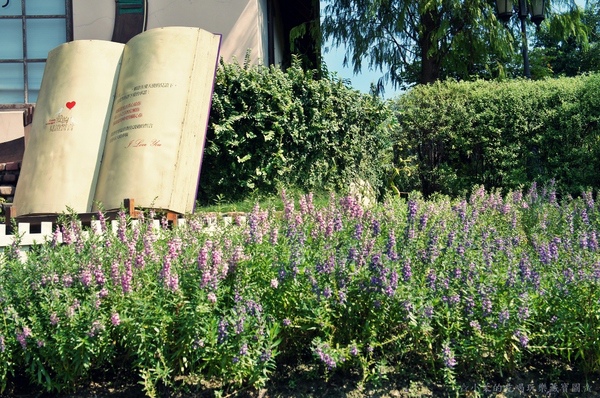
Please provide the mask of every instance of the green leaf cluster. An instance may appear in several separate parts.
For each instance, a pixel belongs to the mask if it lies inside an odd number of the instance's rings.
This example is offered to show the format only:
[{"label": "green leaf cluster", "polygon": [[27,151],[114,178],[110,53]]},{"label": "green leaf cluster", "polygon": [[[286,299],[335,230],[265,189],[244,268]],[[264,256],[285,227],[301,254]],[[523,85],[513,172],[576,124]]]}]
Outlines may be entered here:
[{"label": "green leaf cluster", "polygon": [[367,181],[377,190],[384,185],[385,169],[380,166],[387,160],[391,160],[391,127],[394,122],[393,113],[380,98],[362,94],[350,88],[341,80],[330,77],[317,78],[317,71],[304,71],[297,61],[285,71],[277,67],[250,66],[247,61],[244,65],[222,63],[218,69],[203,161],[198,198],[201,203],[211,203],[219,195],[229,201],[242,199],[256,192],[275,195],[281,186],[302,190],[327,189],[343,190],[350,182],[360,179]]},{"label": "green leaf cluster", "polygon": [[408,161],[417,171],[418,181],[410,180],[415,185],[405,186],[403,190],[419,189],[426,195],[437,192],[455,195],[467,192],[475,185],[483,185],[488,189],[499,188],[505,191],[527,186],[533,181],[544,183],[554,180],[557,191],[564,194],[579,194],[588,187],[597,187],[600,183],[597,171],[600,167],[600,130],[598,124],[600,113],[600,74],[536,81],[521,80],[488,82],[484,81],[466,82],[447,81],[416,87],[398,99],[394,105],[399,124],[396,139],[396,165],[402,160]]}]

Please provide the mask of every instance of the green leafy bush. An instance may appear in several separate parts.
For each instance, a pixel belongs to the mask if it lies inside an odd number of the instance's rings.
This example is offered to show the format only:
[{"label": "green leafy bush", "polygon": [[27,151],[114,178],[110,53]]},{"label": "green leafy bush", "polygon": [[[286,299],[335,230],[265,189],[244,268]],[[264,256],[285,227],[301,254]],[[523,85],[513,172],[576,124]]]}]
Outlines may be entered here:
[{"label": "green leafy bush", "polygon": [[280,68],[222,63],[217,74],[201,175],[198,199],[204,204],[213,202],[219,195],[229,200],[240,200],[252,193],[273,194],[283,185],[305,191],[320,189],[346,190],[347,184],[358,179],[366,180],[378,191],[384,186],[391,159],[390,127],[394,120],[391,110],[377,97],[365,95],[349,88],[342,81],[328,77],[317,79],[314,71],[304,71],[297,62],[284,72]]},{"label": "green leafy bush", "polygon": [[600,74],[579,77],[537,81],[520,80],[497,82],[461,82],[449,81],[415,87],[397,100],[394,105],[399,123],[396,139],[400,144],[396,159],[410,159],[413,167],[417,169],[418,183],[404,190],[419,189],[426,195],[437,192],[455,195],[467,192],[474,186],[481,184],[487,188],[516,189],[529,185],[533,181],[544,183],[555,180],[557,190],[563,193],[578,194],[587,187],[598,187],[600,183],[600,128],[598,124],[600,112]]},{"label": "green leafy bush", "polygon": [[282,194],[283,211],[277,212],[255,206],[244,222],[220,223],[209,229],[200,216],[191,216],[174,228],[120,218],[115,229],[101,228],[102,234],[84,234],[77,222],[66,222],[51,241],[32,249],[24,262],[14,246],[5,249],[0,275],[0,300],[3,305],[0,340],[0,392],[12,393],[16,373],[29,375],[32,384],[49,391],[73,391],[103,370],[128,371],[130,380],[143,384],[147,396],[194,395],[207,387],[233,395],[243,389],[264,387],[276,369],[282,372],[296,368],[312,371],[314,378],[327,378],[335,374],[359,376],[355,382],[378,382],[385,378],[442,387],[449,393],[465,382],[475,395],[486,395],[489,384],[503,386],[543,374],[539,384],[564,380],[574,384],[598,379],[600,368],[600,249],[598,242],[600,207],[590,191],[575,199],[557,200],[553,188],[538,189],[535,185],[526,193],[512,191],[504,196],[478,187],[467,197],[452,199],[439,195],[428,201],[413,193],[408,199],[394,197],[381,204],[365,209],[355,197],[332,197],[324,206],[316,206],[310,193],[296,200]]}]

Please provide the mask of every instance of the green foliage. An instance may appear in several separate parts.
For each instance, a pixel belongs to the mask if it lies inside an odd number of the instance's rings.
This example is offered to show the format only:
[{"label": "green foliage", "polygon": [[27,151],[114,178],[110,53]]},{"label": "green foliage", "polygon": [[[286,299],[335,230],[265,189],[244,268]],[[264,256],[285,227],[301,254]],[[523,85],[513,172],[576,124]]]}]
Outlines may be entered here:
[{"label": "green foliage", "polygon": [[203,204],[211,203],[221,194],[229,201],[243,199],[256,192],[266,195],[275,193],[283,185],[305,191],[320,189],[342,190],[352,181],[359,179],[367,180],[376,190],[382,189],[391,161],[390,126],[394,119],[391,112],[379,98],[362,94],[349,88],[342,81],[326,78],[316,79],[313,71],[304,72],[297,62],[284,72],[276,67],[265,67],[222,63],[218,70],[200,180],[199,201]]},{"label": "green foliage", "polygon": [[460,82],[450,81],[417,87],[399,98],[395,104],[399,125],[396,140],[402,144],[396,159],[406,159],[418,170],[419,184],[406,186],[404,190],[419,189],[426,195],[436,192],[458,195],[469,191],[472,186],[482,184],[487,188],[518,189],[535,181],[546,183],[554,180],[558,191],[564,194],[579,194],[588,187],[599,187],[600,179],[597,172],[600,168],[599,116],[600,74],[573,78],[536,81],[521,80],[497,82]]},{"label": "green foliage", "polygon": [[[511,190],[506,196],[477,187],[468,195],[454,200],[440,194],[427,201],[416,193],[365,209],[355,196],[332,196],[324,206],[316,206],[310,193],[295,200],[282,193],[283,212],[255,206],[243,222],[205,224],[201,216],[191,216],[172,230],[144,219],[135,223],[121,215],[113,230],[100,225],[100,234],[82,231],[77,221],[67,221],[49,241],[32,249],[25,260],[14,248],[6,248],[0,274],[0,297],[3,307],[0,329],[0,389],[15,382],[13,373],[30,375],[31,384],[49,392],[73,392],[104,369],[131,370],[128,376],[143,385],[147,396],[207,395],[208,390],[233,396],[246,389],[263,389],[277,368],[284,373],[295,367],[312,370],[314,377],[359,376],[358,383],[378,383],[387,377],[434,386],[444,396],[457,393],[461,385],[507,384],[517,375],[530,380],[529,369],[553,371],[553,379],[577,383],[597,379],[600,372],[600,249],[598,239],[600,208],[590,190],[579,198],[557,201],[554,188],[532,186],[526,193]],[[487,393],[482,387],[474,395]]]},{"label": "green foliage", "polygon": [[[333,44],[348,49],[343,62],[352,66],[355,72],[360,72],[366,64],[369,69],[381,71],[380,88],[383,82],[390,82],[396,87],[409,87],[413,85],[431,83],[439,79],[454,78],[462,80],[477,78],[494,78],[522,73],[514,67],[514,57],[521,53],[522,44],[519,21],[515,13],[510,23],[502,24],[496,16],[495,2],[487,0],[425,0],[411,1],[389,0],[327,0],[323,15],[322,28],[325,39],[329,39]],[[581,22],[582,16],[573,0],[546,1],[544,29],[564,39],[572,38],[579,42],[586,40],[587,28]],[[533,24],[529,24],[529,38],[534,36]]]},{"label": "green foliage", "polygon": [[164,229],[150,221],[138,220],[135,228],[122,213],[113,231],[101,223],[100,235],[82,231],[79,221],[70,220],[57,229],[52,240],[31,249],[25,262],[14,246],[4,251],[5,262],[0,270],[0,298],[3,303],[3,321],[0,326],[0,394],[16,370],[29,376],[32,383],[50,392],[61,391],[71,392],[95,374],[111,370],[136,374],[149,397],[184,388],[201,380],[209,381],[221,389],[238,388],[243,385],[258,387],[264,385],[275,365],[280,327],[262,312],[260,301],[261,290],[245,290],[246,282],[255,280],[254,272],[265,272],[258,267],[247,269],[243,264],[246,258],[240,247],[242,237],[225,230],[220,234],[200,229],[198,219],[187,228]]},{"label": "green foliage", "polygon": [[585,9],[574,8],[559,18],[554,18],[551,24],[547,24],[542,26],[536,38],[535,46],[530,54],[533,78],[539,78],[550,76],[556,77],[563,76],[575,76],[583,73],[598,72],[600,63],[600,1],[590,1],[585,3]]}]

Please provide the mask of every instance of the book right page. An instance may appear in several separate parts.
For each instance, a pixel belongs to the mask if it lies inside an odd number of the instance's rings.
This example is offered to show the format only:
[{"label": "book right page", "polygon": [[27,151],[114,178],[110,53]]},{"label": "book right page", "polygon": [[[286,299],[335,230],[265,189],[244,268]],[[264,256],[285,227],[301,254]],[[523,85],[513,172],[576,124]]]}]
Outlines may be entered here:
[{"label": "book right page", "polygon": [[195,28],[177,27],[151,29],[136,36],[126,44],[96,192],[96,200],[106,211],[120,208],[125,198],[134,199],[137,206],[168,210],[184,214],[192,210],[196,190],[217,61],[220,36]]}]

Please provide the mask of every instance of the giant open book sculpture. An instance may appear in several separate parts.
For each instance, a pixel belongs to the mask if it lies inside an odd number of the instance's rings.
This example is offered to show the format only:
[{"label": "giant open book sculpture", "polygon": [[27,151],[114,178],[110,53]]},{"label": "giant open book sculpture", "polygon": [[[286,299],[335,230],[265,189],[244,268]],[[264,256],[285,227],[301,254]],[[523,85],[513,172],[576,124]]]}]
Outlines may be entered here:
[{"label": "giant open book sculpture", "polygon": [[55,48],[49,54],[36,107],[30,136],[26,144],[21,171],[14,198],[13,217],[64,213],[68,208],[77,213],[96,212],[99,204],[107,211],[121,208],[124,198],[134,198],[137,207],[160,209],[182,214],[193,211],[205,139],[221,36],[197,28],[169,27],[149,30],[134,37],[126,44],[92,40],[68,42]]}]

